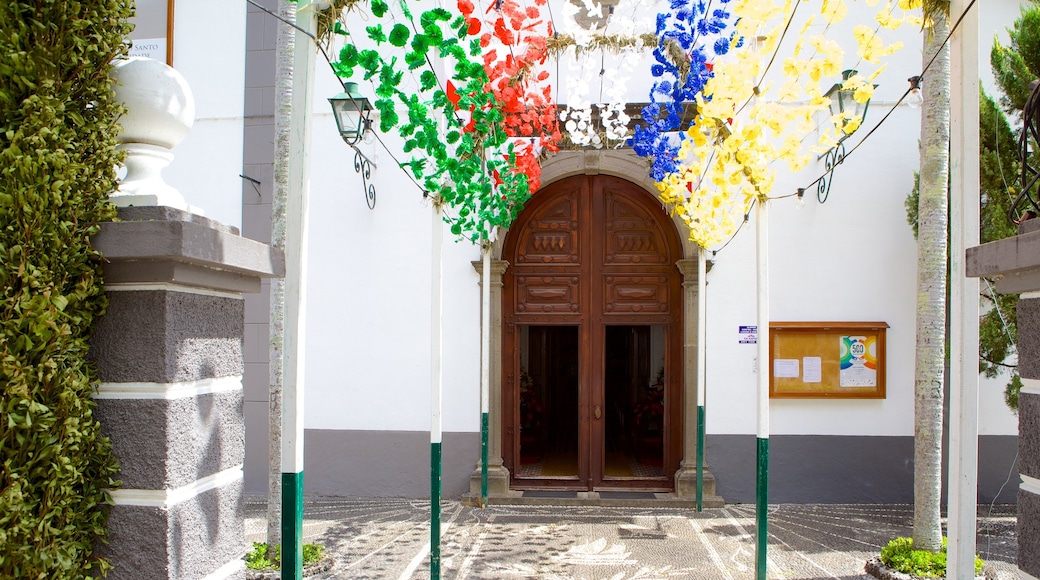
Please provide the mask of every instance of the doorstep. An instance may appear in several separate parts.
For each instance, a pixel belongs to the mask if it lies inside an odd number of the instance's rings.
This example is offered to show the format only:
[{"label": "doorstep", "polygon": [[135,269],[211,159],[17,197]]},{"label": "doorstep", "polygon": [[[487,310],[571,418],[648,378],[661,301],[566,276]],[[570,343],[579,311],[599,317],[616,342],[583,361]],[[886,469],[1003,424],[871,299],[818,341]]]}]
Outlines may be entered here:
[{"label": "doorstep", "polygon": [[[681,498],[672,492],[654,492],[621,490],[583,491],[532,490],[513,490],[506,494],[490,495],[487,502],[491,505],[534,505],[579,506],[627,507],[650,508],[675,508],[696,509],[696,500],[692,498]],[[725,504],[723,498],[718,496],[702,497],[702,508],[722,508]],[[480,501],[480,496],[467,493],[462,496],[463,505],[478,506]]]}]

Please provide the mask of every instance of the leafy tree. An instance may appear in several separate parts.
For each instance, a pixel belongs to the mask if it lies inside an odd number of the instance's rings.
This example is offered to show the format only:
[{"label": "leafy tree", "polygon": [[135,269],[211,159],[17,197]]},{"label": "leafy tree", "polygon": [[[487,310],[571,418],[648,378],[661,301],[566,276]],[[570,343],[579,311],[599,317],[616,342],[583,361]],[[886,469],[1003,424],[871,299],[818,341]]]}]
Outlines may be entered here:
[{"label": "leafy tree", "polygon": [[101,259],[88,240],[115,212],[107,197],[117,186],[115,167],[122,159],[116,149],[120,106],[113,95],[109,73],[113,59],[126,55],[131,0],[68,2],[64,0],[6,0],[0,6],[0,332],[0,578],[73,579],[93,577],[108,570],[109,564],[92,553],[106,533],[107,489],[115,486],[116,461],[92,414],[98,372],[87,360],[89,332],[106,307],[101,278]]}]

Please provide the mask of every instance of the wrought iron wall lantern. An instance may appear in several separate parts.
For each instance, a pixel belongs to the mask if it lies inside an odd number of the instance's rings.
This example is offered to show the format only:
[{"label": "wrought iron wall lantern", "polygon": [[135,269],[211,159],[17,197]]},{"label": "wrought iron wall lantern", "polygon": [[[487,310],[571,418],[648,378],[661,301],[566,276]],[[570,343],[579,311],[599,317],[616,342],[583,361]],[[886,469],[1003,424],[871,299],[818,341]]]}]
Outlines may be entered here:
[{"label": "wrought iron wall lantern", "polygon": [[345,92],[336,95],[328,99],[332,108],[340,136],[355,152],[354,165],[355,171],[362,176],[366,202],[370,209],[374,209],[376,201],[376,193],[374,185],[369,182],[372,170],[377,168],[376,164],[363,154],[357,146],[358,142],[372,135],[371,120],[372,105],[368,99],[359,93],[357,83],[349,82],[344,84]]},{"label": "wrought iron wall lantern", "polygon": [[830,99],[829,105],[832,119],[836,119],[835,123],[837,131],[842,135],[838,140],[837,144],[818,158],[825,160],[826,175],[819,180],[817,190],[817,198],[820,203],[824,203],[828,198],[835,168],[843,162],[846,152],[844,141],[855,132],[857,127],[847,131],[848,125],[852,119],[858,119],[860,124],[865,120],[870,101],[869,99],[862,103],[858,102],[854,97],[855,90],[842,87],[844,83],[858,72],[855,70],[844,70],[842,74],[842,81],[833,85],[824,95]]}]

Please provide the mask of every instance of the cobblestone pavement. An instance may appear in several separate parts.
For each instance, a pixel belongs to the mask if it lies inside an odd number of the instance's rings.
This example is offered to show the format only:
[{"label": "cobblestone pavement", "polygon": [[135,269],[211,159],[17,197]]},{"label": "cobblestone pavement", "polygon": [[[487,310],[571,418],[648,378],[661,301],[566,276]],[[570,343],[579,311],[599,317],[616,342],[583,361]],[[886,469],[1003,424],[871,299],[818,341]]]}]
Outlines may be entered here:
[{"label": "cobblestone pavement", "polygon": [[[446,501],[442,505],[441,578],[450,579],[539,578],[549,580],[754,579],[754,505],[739,504],[699,512],[682,508],[572,507],[513,505],[480,509]],[[305,501],[304,541],[324,544],[336,560],[332,570],[315,578],[392,579],[429,579],[429,504],[428,500],[319,498]],[[913,507],[902,505],[776,505],[769,508],[769,579],[812,579],[867,580],[863,564],[893,537],[910,535]],[[988,562],[988,577],[1003,580],[1015,579],[1016,524],[1014,506],[980,506],[978,552]],[[265,534],[264,505],[254,500],[246,502],[246,541],[263,541]]]}]

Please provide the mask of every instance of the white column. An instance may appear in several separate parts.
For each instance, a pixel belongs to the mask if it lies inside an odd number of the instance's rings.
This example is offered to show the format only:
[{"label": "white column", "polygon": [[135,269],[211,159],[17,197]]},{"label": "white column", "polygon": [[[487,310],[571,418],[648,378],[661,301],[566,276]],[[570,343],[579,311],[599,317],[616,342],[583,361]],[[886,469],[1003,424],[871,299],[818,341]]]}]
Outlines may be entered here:
[{"label": "white column", "polygon": [[[974,556],[976,552],[977,467],[978,463],[978,411],[979,279],[966,276],[965,250],[979,244],[979,121],[978,2],[966,15],[952,38],[951,51],[951,109],[950,284],[951,292],[950,325],[951,346],[950,359],[950,450],[948,509],[948,544],[947,577],[960,580],[974,578]],[[971,0],[952,0],[950,8],[950,22],[956,22]]]}]

